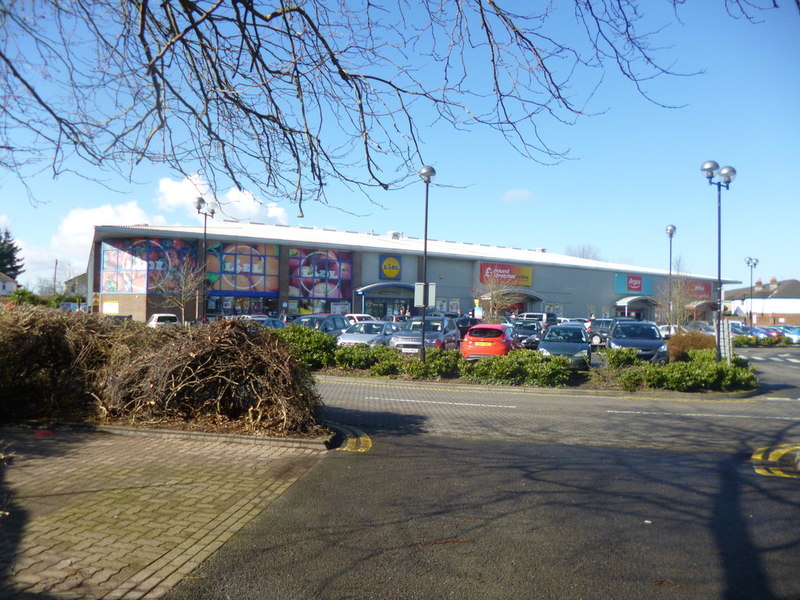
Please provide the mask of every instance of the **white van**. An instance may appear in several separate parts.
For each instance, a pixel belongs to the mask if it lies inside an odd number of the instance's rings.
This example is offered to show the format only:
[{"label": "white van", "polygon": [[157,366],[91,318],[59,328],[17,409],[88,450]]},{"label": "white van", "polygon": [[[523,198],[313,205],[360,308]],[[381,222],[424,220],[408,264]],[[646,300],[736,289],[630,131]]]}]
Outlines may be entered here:
[{"label": "white van", "polygon": [[517,315],[516,320],[532,320],[540,322],[544,328],[558,323],[558,318],[555,313],[547,312],[525,312]]},{"label": "white van", "polygon": [[156,313],[151,315],[147,322],[147,327],[157,327],[171,325],[180,325],[181,322],[177,315],[169,313]]}]

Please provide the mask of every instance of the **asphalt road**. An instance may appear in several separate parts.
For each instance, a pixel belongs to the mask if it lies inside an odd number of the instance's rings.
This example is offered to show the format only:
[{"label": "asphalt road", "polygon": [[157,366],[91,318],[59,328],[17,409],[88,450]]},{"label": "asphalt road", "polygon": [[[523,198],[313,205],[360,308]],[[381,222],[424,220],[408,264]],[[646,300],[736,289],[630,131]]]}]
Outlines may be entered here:
[{"label": "asphalt road", "polygon": [[[749,399],[699,401],[682,396],[547,393],[447,384],[391,384],[333,379],[320,382],[329,418],[342,424],[358,442],[325,458],[166,597],[174,599],[219,599],[472,598],[797,600],[800,596],[800,484],[791,469],[766,469],[751,460],[759,447],[800,443],[800,395],[789,383]],[[793,380],[799,367],[784,357],[772,376]]]}]

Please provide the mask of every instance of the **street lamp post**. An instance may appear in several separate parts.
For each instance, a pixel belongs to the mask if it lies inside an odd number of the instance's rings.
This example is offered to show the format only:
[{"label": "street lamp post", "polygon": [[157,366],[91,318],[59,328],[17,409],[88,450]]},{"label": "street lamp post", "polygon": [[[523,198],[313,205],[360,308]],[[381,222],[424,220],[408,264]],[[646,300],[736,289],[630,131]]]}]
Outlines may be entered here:
[{"label": "street lamp post", "polygon": [[214,206],[209,206],[203,197],[197,197],[195,204],[198,214],[203,215],[203,235],[202,258],[202,309],[198,310],[200,321],[205,323],[206,317],[206,305],[207,301],[206,294],[207,264],[207,220],[209,216],[213,219],[215,212]]},{"label": "street lamp post", "polygon": [[429,287],[427,279],[427,253],[428,231],[428,210],[429,186],[436,173],[435,169],[431,166],[424,166],[419,172],[419,174],[425,184],[424,228],[424,234],[423,257],[422,268],[423,296],[421,352],[420,356],[423,363],[425,362],[425,354],[426,314],[429,301]]},{"label": "street lamp post", "polygon": [[[722,356],[721,337],[721,328],[723,305],[723,297],[721,275],[721,192],[722,188],[729,189],[729,185],[736,178],[736,170],[732,167],[728,166],[720,168],[717,162],[713,161],[707,161],[701,166],[701,170],[705,172],[708,183],[717,187],[717,235],[718,241],[717,248],[718,252],[717,287],[717,296],[718,302],[716,320],[717,340],[717,361],[720,361]],[[715,181],[716,176],[719,180]]]},{"label": "street lamp post", "polygon": [[673,310],[672,291],[673,286],[672,277],[672,268],[673,262],[672,258],[673,254],[672,252],[673,246],[673,237],[676,232],[676,227],[670,224],[666,228],[666,233],[669,239],[669,267],[668,290],[668,296],[669,324],[668,331],[671,336],[674,319],[673,316]]},{"label": "street lamp post", "polygon": [[757,258],[747,257],[746,256],[745,261],[747,265],[750,269],[750,294],[749,317],[749,324],[752,328],[753,324],[753,274],[754,268],[758,265],[759,261]]}]

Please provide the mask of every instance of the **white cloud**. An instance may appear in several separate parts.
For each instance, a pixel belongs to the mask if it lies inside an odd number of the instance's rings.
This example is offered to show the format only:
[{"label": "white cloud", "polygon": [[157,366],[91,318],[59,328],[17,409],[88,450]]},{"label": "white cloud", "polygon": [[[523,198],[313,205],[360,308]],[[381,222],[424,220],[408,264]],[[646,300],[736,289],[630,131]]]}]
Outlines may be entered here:
[{"label": "white cloud", "polygon": [[8,216],[3,214],[0,214],[0,229],[4,229],[10,227],[10,220]]},{"label": "white cloud", "polygon": [[57,260],[59,267],[57,278],[60,282],[69,276],[75,276],[85,271],[96,225],[131,225],[148,223],[152,225],[162,225],[166,223],[163,217],[150,217],[138,205],[136,201],[119,205],[106,205],[89,209],[73,209],[60,221],[57,231],[51,238],[48,246],[38,246],[26,244],[24,240],[18,240],[24,262],[25,273],[20,276],[21,283],[29,288],[35,288],[40,279],[52,280]]},{"label": "white cloud", "polygon": [[190,214],[196,214],[195,203],[198,196],[207,196],[209,189],[209,185],[198,175],[196,174],[178,181],[168,178],[160,178],[158,184],[158,195],[156,198],[156,205],[163,210],[172,211],[183,209]]},{"label": "white cloud", "polygon": [[533,202],[535,200],[535,196],[532,191],[525,189],[509,189],[501,196],[501,201],[505,203],[512,203],[517,204]]},{"label": "white cloud", "polygon": [[209,186],[198,174],[178,181],[167,178],[159,179],[159,194],[155,200],[159,208],[170,211],[182,210],[188,215],[193,215],[199,222],[203,217],[197,213],[195,206],[196,198],[200,195],[215,208],[221,218],[251,222],[288,224],[288,216],[285,209],[274,203],[264,204],[248,191],[242,191],[232,188],[223,194],[215,197],[210,192]]}]

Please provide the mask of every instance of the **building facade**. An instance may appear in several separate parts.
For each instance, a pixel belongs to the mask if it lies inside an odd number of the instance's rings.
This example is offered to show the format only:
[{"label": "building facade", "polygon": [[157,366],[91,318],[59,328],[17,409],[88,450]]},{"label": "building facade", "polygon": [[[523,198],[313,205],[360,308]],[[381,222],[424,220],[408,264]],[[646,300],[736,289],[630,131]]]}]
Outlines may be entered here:
[{"label": "building facade", "polygon": [[794,279],[779,281],[773,276],[768,284],[764,284],[760,278],[755,282],[752,288],[748,287],[734,289],[725,291],[726,312],[744,320],[753,325],[800,324],[800,281]]},{"label": "building facade", "polygon": [[[185,320],[237,314],[284,314],[314,312],[365,312],[379,318],[389,315],[420,312],[414,301],[415,284],[423,279],[423,240],[394,233],[379,235],[311,228],[223,222],[206,227],[97,226],[90,255],[88,285],[93,311],[105,314],[130,315],[137,320],[146,320],[151,313],[183,311]],[[666,319],[666,300],[670,283],[668,271],[559,255],[543,251],[428,239],[426,269],[431,288],[431,302],[437,311],[467,314],[473,311],[493,285],[501,284],[513,288],[519,300],[510,310],[521,312],[551,312],[568,317],[628,315],[648,320]],[[713,304],[715,278],[683,274],[682,279],[694,293],[690,300],[697,306]]]}]

